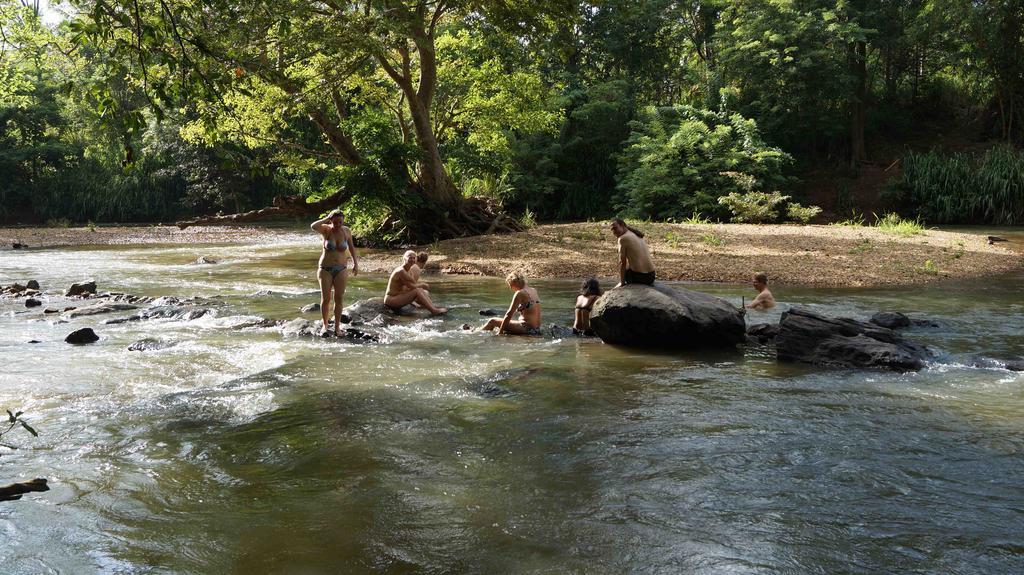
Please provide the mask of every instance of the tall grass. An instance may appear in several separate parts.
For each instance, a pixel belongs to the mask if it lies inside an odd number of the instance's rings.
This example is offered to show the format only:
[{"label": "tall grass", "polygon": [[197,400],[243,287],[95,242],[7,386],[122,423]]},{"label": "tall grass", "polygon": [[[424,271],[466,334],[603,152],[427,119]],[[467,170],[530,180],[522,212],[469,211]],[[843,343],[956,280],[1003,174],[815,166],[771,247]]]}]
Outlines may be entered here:
[{"label": "tall grass", "polygon": [[913,220],[905,219],[894,213],[889,213],[882,217],[876,216],[875,226],[881,231],[909,237],[918,234],[924,233],[924,226],[917,220]]},{"label": "tall grass", "polygon": [[921,218],[931,223],[970,223],[1002,225],[1024,225],[1024,151],[1011,145],[998,145],[979,155],[964,154],[942,155],[934,151],[921,154],[911,153],[903,160],[903,178],[889,193],[891,199],[902,208],[915,212]]}]

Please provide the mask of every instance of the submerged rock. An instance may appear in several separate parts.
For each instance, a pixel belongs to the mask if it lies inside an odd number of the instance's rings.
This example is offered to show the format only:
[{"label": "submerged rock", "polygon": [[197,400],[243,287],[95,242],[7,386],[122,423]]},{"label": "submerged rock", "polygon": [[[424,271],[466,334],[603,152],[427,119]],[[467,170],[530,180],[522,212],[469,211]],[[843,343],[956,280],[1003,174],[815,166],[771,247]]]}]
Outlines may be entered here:
[{"label": "submerged rock", "polygon": [[607,343],[646,347],[679,349],[733,346],[745,340],[745,324],[740,310],[721,298],[686,289],[674,289],[662,285],[650,286],[633,284],[610,289],[596,301],[590,320],[591,326],[598,336]]},{"label": "submerged rock", "polygon": [[99,340],[99,338],[91,328],[82,328],[71,333],[65,338],[65,342],[72,344],[85,344],[92,343]]},{"label": "submerged rock", "polygon": [[910,318],[899,312],[878,312],[869,319],[870,323],[889,329],[895,329],[909,327],[912,325]]},{"label": "submerged rock", "polygon": [[779,332],[779,324],[760,323],[749,326],[746,331],[749,342],[757,344],[766,344],[772,342],[777,336]]},{"label": "submerged rock", "polygon": [[1024,358],[1014,359],[1001,359],[982,356],[975,356],[971,362],[972,367],[995,369],[1005,369],[1011,371],[1021,372],[1024,371]]},{"label": "submerged rock", "polygon": [[479,315],[487,317],[495,317],[501,315],[500,311],[492,309],[479,309]]},{"label": "submerged rock", "polygon": [[781,361],[793,361],[833,367],[881,368],[902,371],[917,370],[922,368],[931,355],[924,346],[908,340],[896,331],[869,323],[845,318],[833,318],[817,314],[802,308],[794,308],[782,314],[778,335],[775,339],[777,357]]},{"label": "submerged rock", "polygon": [[144,338],[133,343],[127,347],[127,351],[151,351],[165,349],[174,346],[178,342],[160,340],[156,338]]},{"label": "submerged rock", "polygon": [[25,307],[30,308],[37,307],[42,305],[42,302],[36,299],[32,298],[29,298],[25,300]]},{"label": "submerged rock", "polygon": [[300,308],[300,313],[307,313],[316,312],[321,310],[321,303],[312,303],[307,305]]},{"label": "submerged rock", "polygon": [[82,296],[95,294],[97,290],[97,286],[95,280],[90,280],[80,283],[74,283],[70,286],[65,295],[69,297],[76,296]]},{"label": "submerged rock", "polygon": [[25,286],[29,289],[36,290],[40,290],[40,285],[37,280],[32,279],[34,280],[29,280]]},{"label": "submerged rock", "polygon": [[122,303],[114,303],[102,302],[91,305],[77,308],[67,312],[62,316],[66,319],[71,319],[79,317],[106,314],[137,309],[137,305]]},{"label": "submerged rock", "polygon": [[206,257],[207,256],[200,256],[192,263],[195,265],[205,265],[216,264],[219,262],[215,259]]}]

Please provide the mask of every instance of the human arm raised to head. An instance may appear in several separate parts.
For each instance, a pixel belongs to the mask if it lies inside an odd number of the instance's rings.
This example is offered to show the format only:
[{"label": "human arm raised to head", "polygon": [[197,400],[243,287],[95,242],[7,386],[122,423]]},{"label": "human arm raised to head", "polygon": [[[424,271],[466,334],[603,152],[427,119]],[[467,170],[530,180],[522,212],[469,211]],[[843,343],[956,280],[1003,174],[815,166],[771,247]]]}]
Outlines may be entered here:
[{"label": "human arm raised to head", "polygon": [[330,217],[328,216],[313,222],[310,226],[312,230],[322,234],[327,230],[327,225],[330,221]]}]

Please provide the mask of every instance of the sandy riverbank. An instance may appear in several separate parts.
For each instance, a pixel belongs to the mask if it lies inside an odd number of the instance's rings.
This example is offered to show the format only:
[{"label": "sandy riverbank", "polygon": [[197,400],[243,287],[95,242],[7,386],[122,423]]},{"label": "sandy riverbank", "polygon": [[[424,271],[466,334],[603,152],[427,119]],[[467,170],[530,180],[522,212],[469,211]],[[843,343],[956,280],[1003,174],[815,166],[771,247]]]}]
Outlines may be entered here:
[{"label": "sandy riverbank", "polygon": [[[704,225],[646,224],[642,225],[656,260],[659,278],[671,280],[746,282],[753,270],[766,271],[776,283],[821,286],[870,286],[919,284],[953,278],[980,277],[1024,269],[1024,252],[1012,243],[988,245],[984,235],[931,230],[909,238],[866,227],[719,224]],[[517,267],[530,277],[579,278],[590,276],[611,277],[617,274],[616,243],[603,222],[542,225],[522,233],[446,240],[423,248],[433,254],[427,272],[500,276]],[[166,226],[63,228],[0,228],[0,245],[9,250],[12,242],[26,243],[31,250],[60,246],[181,243],[196,244],[230,243],[249,244],[302,238],[306,231],[258,226],[177,228]],[[363,272],[386,272],[397,263],[397,252],[371,251],[360,260]]]}]

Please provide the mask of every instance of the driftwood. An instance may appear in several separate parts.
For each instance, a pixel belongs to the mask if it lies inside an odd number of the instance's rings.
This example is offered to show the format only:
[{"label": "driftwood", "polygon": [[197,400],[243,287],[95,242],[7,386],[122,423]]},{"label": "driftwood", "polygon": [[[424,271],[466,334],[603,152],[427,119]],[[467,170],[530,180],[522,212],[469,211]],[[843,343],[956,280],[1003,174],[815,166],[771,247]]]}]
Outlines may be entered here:
[{"label": "driftwood", "polygon": [[176,225],[181,229],[199,225],[228,225],[254,221],[275,216],[305,216],[318,215],[324,212],[337,207],[351,196],[350,192],[344,189],[316,202],[309,203],[301,196],[279,196],[274,198],[272,207],[234,214],[207,216],[177,222]]},{"label": "driftwood", "polygon": [[49,490],[46,479],[42,478],[37,478],[27,482],[14,483],[0,488],[0,502],[5,501],[20,500],[23,494],[30,492],[43,492]]}]

